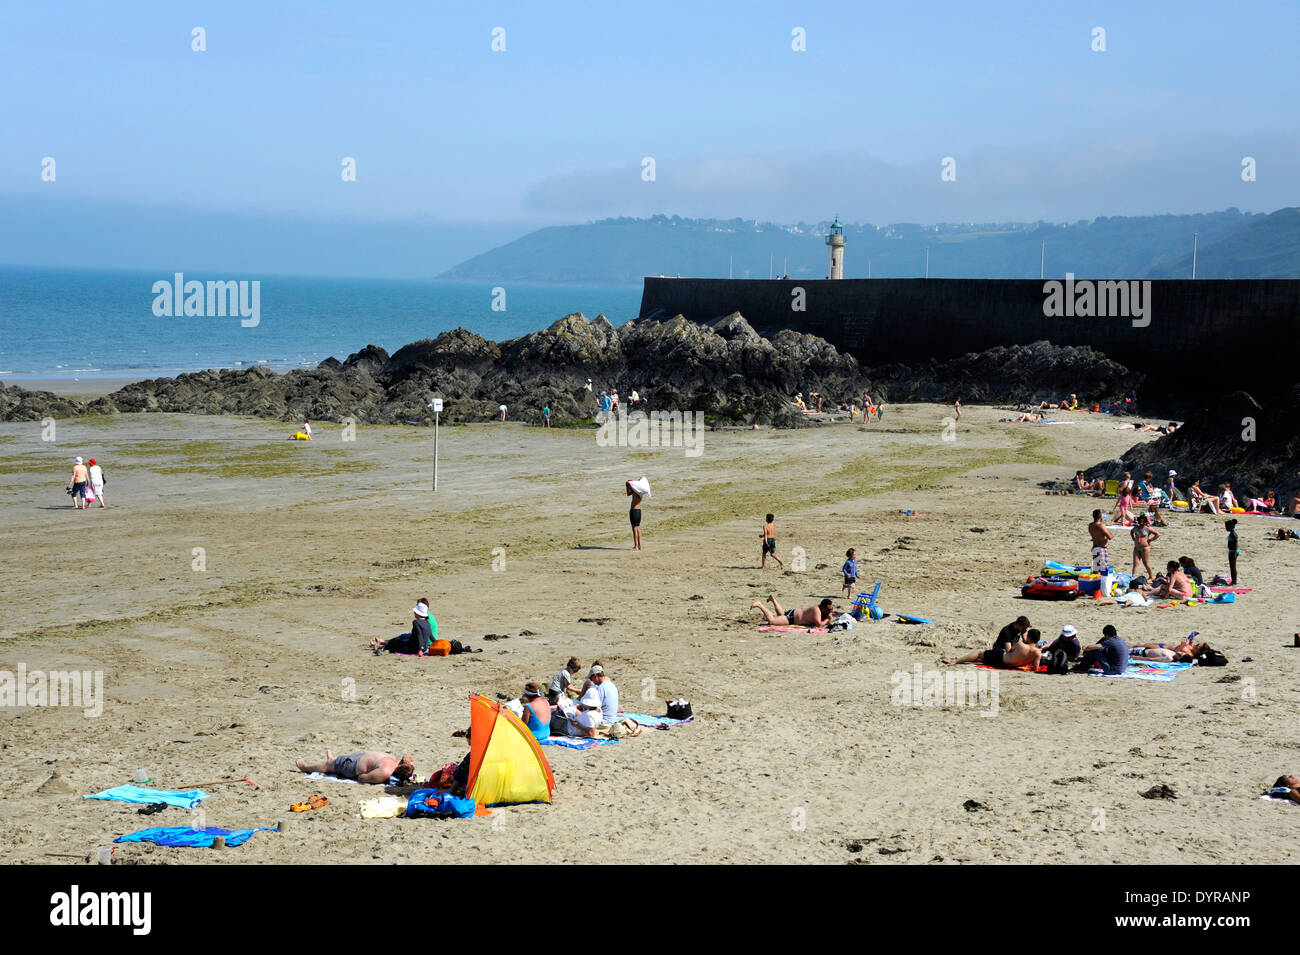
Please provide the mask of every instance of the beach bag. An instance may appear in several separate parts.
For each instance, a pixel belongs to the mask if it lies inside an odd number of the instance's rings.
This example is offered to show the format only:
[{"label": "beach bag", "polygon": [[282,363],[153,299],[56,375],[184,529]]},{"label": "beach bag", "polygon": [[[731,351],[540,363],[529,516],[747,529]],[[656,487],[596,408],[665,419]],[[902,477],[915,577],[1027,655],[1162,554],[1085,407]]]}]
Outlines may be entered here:
[{"label": "beach bag", "polygon": [[452,651],[452,646],[450,641],[444,640],[436,640],[430,644],[428,652],[430,656],[448,656]]},{"label": "beach bag", "polygon": [[422,817],[445,818],[468,818],[473,816],[476,808],[475,800],[467,797],[459,797],[446,793],[439,794],[436,789],[422,788],[412,793],[408,800],[406,814],[410,818]]},{"label": "beach bag", "polygon": [[1066,674],[1069,670],[1069,657],[1064,649],[1047,650],[1041,657],[1041,662],[1046,668],[1046,674]]},{"label": "beach bag", "polygon": [[854,619],[849,613],[842,613],[832,622],[828,628],[828,632],[835,632],[853,629]]},{"label": "beach bag", "polygon": [[667,701],[667,718],[674,720],[682,720],[691,719],[693,716],[692,708],[690,702],[685,700],[679,700],[675,701]]},{"label": "beach bag", "polygon": [[1205,649],[1193,659],[1197,665],[1211,667],[1219,667],[1226,666],[1228,661],[1225,655],[1219,651],[1212,649]]}]

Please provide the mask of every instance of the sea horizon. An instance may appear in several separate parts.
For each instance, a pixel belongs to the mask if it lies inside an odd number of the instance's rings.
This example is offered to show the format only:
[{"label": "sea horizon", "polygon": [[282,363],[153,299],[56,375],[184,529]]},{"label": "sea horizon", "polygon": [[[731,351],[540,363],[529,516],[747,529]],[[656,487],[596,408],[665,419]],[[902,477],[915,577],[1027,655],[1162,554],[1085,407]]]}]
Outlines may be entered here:
[{"label": "sea horizon", "polygon": [[0,380],[8,382],[162,377],[215,368],[241,369],[260,365],[277,372],[313,367],[331,356],[341,360],[373,343],[392,352],[407,344],[462,326],[494,342],[508,340],[545,328],[566,315],[579,312],[592,319],[601,313],[618,326],[638,315],[641,286],[563,285],[515,282],[496,284],[461,280],[377,278],[181,271],[184,281],[257,283],[259,314],[242,320],[233,307],[226,315],[155,315],[154,282],[173,283],[176,271],[0,264]]}]

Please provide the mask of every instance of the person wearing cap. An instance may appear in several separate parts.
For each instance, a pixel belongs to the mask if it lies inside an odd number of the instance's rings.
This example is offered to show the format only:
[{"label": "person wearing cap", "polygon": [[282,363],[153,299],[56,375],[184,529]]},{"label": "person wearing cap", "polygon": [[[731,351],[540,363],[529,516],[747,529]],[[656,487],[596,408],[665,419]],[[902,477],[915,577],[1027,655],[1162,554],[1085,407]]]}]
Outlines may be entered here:
[{"label": "person wearing cap", "polygon": [[78,456],[74,458],[74,466],[67,487],[68,491],[72,495],[74,503],[74,509],[89,509],[85,503],[86,491],[88,479],[88,470],[84,464],[82,457]]},{"label": "person wearing cap", "polygon": [[615,682],[602,668],[590,675],[593,688],[597,693],[601,709],[602,724],[614,724],[618,720],[619,704],[619,695]]},{"label": "person wearing cap", "polygon": [[1060,634],[1052,643],[1044,648],[1044,653],[1049,653],[1054,650],[1063,650],[1070,661],[1076,660],[1082,652],[1081,642],[1078,638],[1076,627],[1067,624],[1061,629]]},{"label": "person wearing cap", "polygon": [[521,699],[523,714],[523,721],[538,741],[550,737],[552,712],[550,705],[543,695],[541,688],[537,683],[529,683],[525,686]]},{"label": "person wearing cap", "polygon": [[105,504],[103,494],[104,478],[102,469],[95,459],[91,458],[88,463],[88,478],[89,486],[93,493],[94,497],[99,503],[100,508],[105,508]]},{"label": "person wearing cap", "polygon": [[427,598],[421,597],[413,609],[413,619],[410,631],[386,641],[380,638],[373,639],[369,647],[377,654],[386,651],[392,653],[426,656],[430,645],[437,637],[437,621],[430,613]]}]

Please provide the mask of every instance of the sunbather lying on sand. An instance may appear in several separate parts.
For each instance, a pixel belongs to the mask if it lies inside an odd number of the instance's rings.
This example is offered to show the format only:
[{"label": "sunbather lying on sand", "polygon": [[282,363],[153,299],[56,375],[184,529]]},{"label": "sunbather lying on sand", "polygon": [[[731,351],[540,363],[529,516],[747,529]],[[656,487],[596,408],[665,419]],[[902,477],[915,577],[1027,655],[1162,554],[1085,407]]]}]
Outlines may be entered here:
[{"label": "sunbather lying on sand", "polygon": [[796,626],[817,629],[826,627],[834,617],[833,601],[829,598],[823,599],[816,607],[808,607],[801,610],[783,610],[774,595],[770,594],[768,598],[776,612],[769,611],[760,601],[753,601],[751,608],[759,609],[764,615],[767,626]]},{"label": "sunbather lying on sand", "polygon": [[1033,412],[1024,412],[1014,417],[1010,417],[999,419],[1003,422],[1021,423],[1024,422],[1038,422],[1043,420],[1044,416]]},{"label": "sunbather lying on sand", "polygon": [[1300,804],[1300,778],[1289,774],[1278,777],[1268,794],[1276,798],[1288,799]]},{"label": "sunbather lying on sand", "polygon": [[369,751],[336,757],[327,749],[325,761],[318,764],[309,763],[301,756],[294,763],[301,772],[331,774],[369,784],[386,784],[392,776],[403,782],[414,774],[413,758],[407,754],[399,758],[387,752]]},{"label": "sunbather lying on sand", "polygon": [[1191,660],[1209,647],[1203,643],[1194,643],[1191,638],[1199,634],[1193,633],[1188,638],[1168,643],[1147,643],[1130,645],[1130,656],[1166,662],[1191,662]]},{"label": "sunbather lying on sand", "polygon": [[941,661],[946,665],[969,664],[983,664],[990,667],[1013,669],[1028,666],[1037,667],[1040,662],[1042,651],[1037,645],[1041,635],[1038,629],[1029,629],[1023,634],[1019,643],[1004,651],[995,647],[988,650],[976,650],[958,658],[948,658]]},{"label": "sunbather lying on sand", "polygon": [[1126,592],[1118,598],[1103,597],[1094,599],[1093,604],[1098,606],[1105,605],[1136,606],[1143,607],[1152,606],[1156,600],[1143,594],[1140,587],[1134,584],[1130,583]]}]

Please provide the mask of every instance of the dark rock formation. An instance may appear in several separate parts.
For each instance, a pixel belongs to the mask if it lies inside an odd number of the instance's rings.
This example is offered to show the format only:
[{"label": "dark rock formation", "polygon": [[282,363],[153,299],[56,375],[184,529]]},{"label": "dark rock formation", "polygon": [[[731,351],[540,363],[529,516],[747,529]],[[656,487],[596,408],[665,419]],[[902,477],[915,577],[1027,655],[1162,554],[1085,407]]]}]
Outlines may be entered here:
[{"label": "dark rock formation", "polygon": [[1104,406],[1136,391],[1143,377],[1088,346],[1055,346],[1043,340],[1031,344],[999,347],[943,361],[933,359],[917,364],[872,366],[869,374],[891,402],[918,401],[950,403],[958,396],[965,403],[1008,403],[1036,405],[1043,400],[1057,402],[1075,393],[1083,407],[1095,402]]},{"label": "dark rock formation", "polygon": [[0,421],[38,421],[46,417],[60,418],[81,415],[87,413],[83,402],[74,399],[62,397],[46,391],[29,391],[16,386],[4,386],[0,382]]},{"label": "dark rock formation", "polygon": [[[242,370],[206,371],[133,383],[94,404],[93,410],[105,412],[172,412],[249,415],[268,418],[338,420],[347,416],[369,423],[433,423],[428,400],[441,395],[447,422],[495,419],[500,404],[509,406],[511,419],[539,422],[543,406],[552,408],[552,422],[590,418],[596,411],[599,390],[616,390],[625,398],[636,388],[654,411],[699,411],[723,421],[801,427],[808,422],[791,408],[790,399],[798,392],[819,392],[831,403],[857,396],[870,387],[857,361],[812,335],[784,331],[766,341],[738,314],[703,326],[678,317],[664,321],[638,320],[616,329],[602,315],[591,321],[575,313],[538,332],[498,344],[462,328],[407,345],[391,355],[371,344],[341,362],[331,356],[314,369],[275,374],[260,366]],[[51,395],[36,399],[20,389],[7,389],[5,411],[33,417],[83,414],[90,406]]]},{"label": "dark rock formation", "polygon": [[1234,392],[1189,416],[1187,422],[1174,433],[1130,448],[1120,459],[1100,463],[1089,470],[1089,477],[1117,478],[1126,470],[1140,476],[1150,469],[1163,483],[1169,469],[1178,471],[1177,486],[1184,491],[1192,480],[1199,479],[1203,490],[1213,495],[1221,482],[1230,481],[1238,499],[1262,495],[1268,490],[1275,490],[1284,505],[1300,488],[1300,385],[1296,385],[1279,397],[1267,399],[1263,404],[1244,392]]}]

